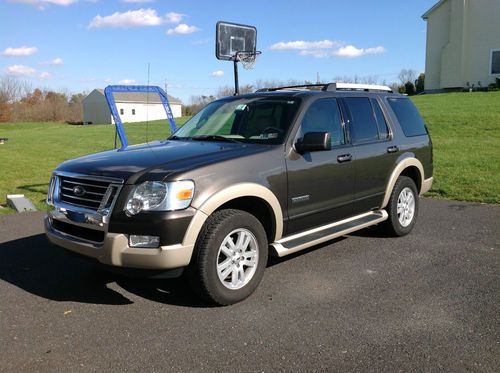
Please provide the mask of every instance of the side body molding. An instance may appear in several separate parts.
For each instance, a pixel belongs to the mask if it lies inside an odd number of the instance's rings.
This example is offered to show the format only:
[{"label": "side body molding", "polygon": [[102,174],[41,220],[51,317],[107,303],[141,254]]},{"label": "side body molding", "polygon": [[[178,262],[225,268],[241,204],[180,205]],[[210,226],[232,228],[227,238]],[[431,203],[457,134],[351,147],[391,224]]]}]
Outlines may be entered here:
[{"label": "side body molding", "polygon": [[261,199],[268,203],[273,212],[274,216],[276,231],[274,239],[276,241],[282,237],[283,229],[283,216],[281,206],[275,195],[267,188],[259,184],[253,183],[240,183],[225,189],[213,195],[199,206],[192,206],[198,210],[191,222],[184,237],[182,244],[185,246],[190,245],[194,245],[203,225],[208,217],[218,208],[229,201],[242,197],[256,197]]}]

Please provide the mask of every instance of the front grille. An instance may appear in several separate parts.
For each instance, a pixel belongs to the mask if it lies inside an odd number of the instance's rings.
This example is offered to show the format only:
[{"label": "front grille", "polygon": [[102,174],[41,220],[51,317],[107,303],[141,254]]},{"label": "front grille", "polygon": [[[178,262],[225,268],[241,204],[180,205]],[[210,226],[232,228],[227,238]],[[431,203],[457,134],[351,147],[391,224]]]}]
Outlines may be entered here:
[{"label": "front grille", "polygon": [[91,241],[98,243],[102,243],[104,240],[105,234],[104,232],[70,224],[60,221],[54,219],[52,222],[52,227],[56,230],[69,235],[86,240]]},{"label": "front grille", "polygon": [[93,210],[98,210],[99,207],[104,208],[109,208],[116,195],[118,189],[118,185],[114,185],[107,181],[97,180],[87,178],[83,178],[63,176],[59,176],[60,181],[59,200],[65,203]]}]

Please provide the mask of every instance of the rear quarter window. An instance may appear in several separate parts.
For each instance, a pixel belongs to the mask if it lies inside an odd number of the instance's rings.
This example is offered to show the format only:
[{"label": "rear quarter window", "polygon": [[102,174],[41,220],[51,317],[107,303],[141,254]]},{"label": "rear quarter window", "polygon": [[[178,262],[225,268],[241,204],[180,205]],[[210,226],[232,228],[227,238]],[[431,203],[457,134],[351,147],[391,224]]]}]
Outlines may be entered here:
[{"label": "rear quarter window", "polygon": [[387,98],[388,102],[396,117],[406,137],[410,137],[414,136],[425,135],[428,133],[424,121],[420,115],[417,109],[411,100],[403,98]]}]

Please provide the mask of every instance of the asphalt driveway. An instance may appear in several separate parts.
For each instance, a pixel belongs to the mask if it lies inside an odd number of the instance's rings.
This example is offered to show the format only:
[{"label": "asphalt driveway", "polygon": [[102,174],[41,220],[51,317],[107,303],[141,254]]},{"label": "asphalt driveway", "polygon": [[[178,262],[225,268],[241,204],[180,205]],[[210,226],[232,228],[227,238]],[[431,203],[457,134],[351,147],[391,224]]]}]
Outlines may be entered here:
[{"label": "asphalt driveway", "polygon": [[301,371],[455,371],[500,372],[500,206],[422,199],[418,224],[412,234],[402,238],[384,238],[374,229],[368,229],[288,258],[271,260],[262,283],[254,295],[242,303],[223,308],[211,307],[199,301],[180,280],[136,280],[102,272],[89,263],[48,244],[42,232],[42,213],[25,213],[12,216],[0,216],[0,371],[235,371],[248,372]]}]

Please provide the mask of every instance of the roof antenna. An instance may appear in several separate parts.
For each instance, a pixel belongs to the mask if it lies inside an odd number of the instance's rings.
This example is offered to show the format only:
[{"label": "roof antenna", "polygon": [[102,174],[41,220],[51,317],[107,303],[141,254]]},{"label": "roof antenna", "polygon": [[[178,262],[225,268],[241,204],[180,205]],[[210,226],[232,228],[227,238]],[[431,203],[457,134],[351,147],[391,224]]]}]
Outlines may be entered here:
[{"label": "roof antenna", "polygon": [[[149,92],[147,92],[146,99],[146,143],[149,143],[148,137],[148,129],[149,119],[148,115],[149,107]],[[149,89],[150,81],[150,62],[148,62],[148,74],[147,85]]]}]

